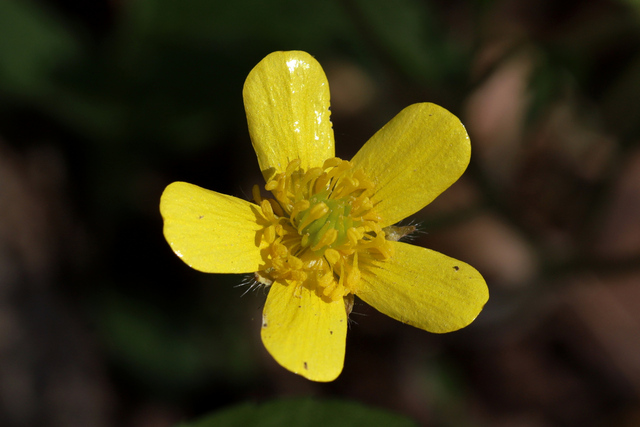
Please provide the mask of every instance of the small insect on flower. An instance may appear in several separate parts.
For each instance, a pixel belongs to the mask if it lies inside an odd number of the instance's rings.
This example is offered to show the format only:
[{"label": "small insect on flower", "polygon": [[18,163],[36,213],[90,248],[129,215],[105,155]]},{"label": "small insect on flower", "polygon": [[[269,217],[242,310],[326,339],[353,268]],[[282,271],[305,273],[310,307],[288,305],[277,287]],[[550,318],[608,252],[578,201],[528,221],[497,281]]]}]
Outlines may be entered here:
[{"label": "small insect on flower", "polygon": [[265,182],[266,195],[255,185],[251,202],[181,182],[170,183],[161,197],[160,209],[164,220],[164,234],[174,252],[188,265],[205,273],[253,273],[252,286],[264,286],[268,291],[262,318],[261,338],[268,352],[286,369],[315,381],[332,381],[343,371],[347,325],[356,296],[394,319],[434,333],[450,332],[465,327],[475,319],[488,299],[488,289],[481,275],[471,266],[431,250],[399,241],[416,230],[415,226],[393,225],[423,208],[460,177],[469,163],[470,143],[463,125],[448,111],[431,103],[414,104],[404,109],[371,138],[350,161],[335,157],[333,128],[330,121],[329,86],[320,64],[306,52],[274,52],[262,60],[248,75],[243,92],[249,132]]}]

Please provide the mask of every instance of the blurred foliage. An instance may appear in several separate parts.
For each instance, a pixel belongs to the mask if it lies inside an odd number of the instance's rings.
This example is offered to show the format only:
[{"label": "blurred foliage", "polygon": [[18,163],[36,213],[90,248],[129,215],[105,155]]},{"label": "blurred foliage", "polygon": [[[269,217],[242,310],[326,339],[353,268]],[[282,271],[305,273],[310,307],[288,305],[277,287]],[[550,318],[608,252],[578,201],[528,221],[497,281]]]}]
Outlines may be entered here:
[{"label": "blurred foliage", "polygon": [[408,427],[417,425],[408,419],[385,411],[377,410],[355,403],[343,401],[323,401],[306,398],[304,399],[285,399],[258,405],[251,403],[247,403],[223,410],[214,415],[192,423],[181,424],[177,427],[249,426],[264,427],[290,425],[301,427],[325,426],[329,425],[337,427],[381,426],[388,427]]},{"label": "blurred foliage", "polygon": [[[530,297],[541,299],[557,277],[582,268],[617,268],[594,258],[591,246],[620,168],[638,146],[640,130],[640,4],[635,0],[583,2],[509,1],[330,0],[317,2],[240,0],[232,2],[205,0],[158,0],[100,1],[82,6],[72,1],[2,0],[0,8],[0,142],[23,154],[38,146],[54,146],[66,171],[69,221],[77,224],[79,236],[67,236],[85,242],[70,264],[53,272],[56,290],[78,308],[92,328],[120,400],[171,402],[183,414],[200,414],[251,398],[273,398],[285,390],[361,398],[383,406],[401,407],[400,400],[425,419],[442,418],[442,425],[472,425],[479,415],[469,408],[474,360],[466,356],[486,338],[482,328],[506,327],[512,314],[528,311]],[[263,292],[239,298],[245,290],[232,287],[242,279],[194,273],[172,254],[163,239],[157,206],[162,189],[173,180],[182,180],[244,198],[260,177],[246,129],[241,92],[246,74],[270,51],[292,49],[308,50],[326,67],[331,81],[346,63],[374,88],[370,101],[348,118],[335,108],[332,116],[340,149],[354,151],[401,108],[413,102],[437,102],[463,118],[475,145],[469,176],[480,199],[456,212],[427,212],[422,219],[430,231],[468,220],[482,210],[492,210],[524,239],[545,266],[528,277],[521,293],[501,287],[505,281],[486,268],[493,299],[472,331],[452,338],[424,336],[442,363],[414,362],[431,373],[391,380],[379,372],[401,370],[412,353],[389,348],[401,340],[371,313],[355,331],[384,348],[385,363],[373,364],[377,352],[369,352],[334,384],[310,386],[272,368],[261,354],[258,333]],[[470,100],[512,62],[524,58],[524,127],[492,160],[489,143],[504,136],[501,130],[484,139],[472,113],[466,113]],[[268,426],[267,413],[335,423],[360,415],[382,421],[386,415],[337,402],[329,413],[309,401],[295,401],[297,410],[285,409],[292,401],[259,406],[248,404],[192,425],[204,426],[229,417],[258,417]],[[569,109],[559,137],[545,142],[550,121]],[[406,394],[386,397],[385,381],[406,386]],[[640,256],[632,253],[620,264],[632,269]],[[593,157],[599,159],[597,172],[584,172]],[[381,327],[375,333],[366,329],[365,322]],[[312,414],[336,415],[331,421]],[[511,159],[503,152],[519,150]],[[459,247],[477,246],[463,241]]]}]

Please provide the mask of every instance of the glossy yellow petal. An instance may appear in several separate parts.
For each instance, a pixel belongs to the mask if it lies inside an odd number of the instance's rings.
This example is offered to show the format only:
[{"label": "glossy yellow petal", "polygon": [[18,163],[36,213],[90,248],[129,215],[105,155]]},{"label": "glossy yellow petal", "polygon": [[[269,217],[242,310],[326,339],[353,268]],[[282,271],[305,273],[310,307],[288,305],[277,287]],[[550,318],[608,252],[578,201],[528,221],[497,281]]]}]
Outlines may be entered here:
[{"label": "glossy yellow petal", "polygon": [[326,77],[319,63],[307,53],[299,51],[274,52],[263,59],[249,74],[244,85],[243,93],[245,109],[251,138],[263,176],[267,180],[276,173],[283,172],[291,160],[300,159],[302,169],[321,166],[326,159],[334,156],[334,139],[329,108],[330,104],[329,87]]},{"label": "glossy yellow petal", "polygon": [[470,156],[470,143],[464,127],[457,117],[441,107],[429,103],[413,104],[403,110],[371,138],[359,151],[352,160],[354,167],[363,169],[367,175],[376,182],[376,192],[372,199],[378,213],[383,219],[383,226],[391,225],[418,211],[428,204],[460,177],[468,165]]},{"label": "glossy yellow petal", "polygon": [[310,380],[325,382],[334,380],[342,371],[344,360],[346,339],[347,319],[345,304],[342,300],[326,302],[317,296],[315,292],[301,286],[283,285],[275,281],[268,294],[263,314],[263,322],[261,334],[264,345],[277,362],[287,369]]},{"label": "glossy yellow petal", "polygon": [[261,229],[259,208],[249,202],[183,182],[174,182],[167,187],[161,197],[160,210],[164,220],[164,235],[174,252],[187,264],[197,270],[212,273],[246,273],[258,271],[262,260],[255,233]]},{"label": "glossy yellow petal", "polygon": [[478,315],[488,299],[488,289],[482,276],[472,267],[462,262],[428,249],[400,242],[391,242],[394,247],[394,256],[385,262],[361,256],[361,269],[362,279],[357,294],[360,298],[381,312],[397,320],[434,333],[443,333],[457,330],[470,324]]}]

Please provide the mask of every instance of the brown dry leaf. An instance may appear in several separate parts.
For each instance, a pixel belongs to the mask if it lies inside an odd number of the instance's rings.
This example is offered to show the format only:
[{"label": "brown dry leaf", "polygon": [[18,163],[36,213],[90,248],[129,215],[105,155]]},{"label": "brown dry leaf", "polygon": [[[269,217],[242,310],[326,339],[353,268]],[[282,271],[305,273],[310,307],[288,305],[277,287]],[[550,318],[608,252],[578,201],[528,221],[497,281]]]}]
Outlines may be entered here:
[{"label": "brown dry leaf", "polygon": [[640,257],[640,149],[629,156],[614,188],[612,196],[601,231],[598,246],[595,251],[604,257],[615,258]]}]

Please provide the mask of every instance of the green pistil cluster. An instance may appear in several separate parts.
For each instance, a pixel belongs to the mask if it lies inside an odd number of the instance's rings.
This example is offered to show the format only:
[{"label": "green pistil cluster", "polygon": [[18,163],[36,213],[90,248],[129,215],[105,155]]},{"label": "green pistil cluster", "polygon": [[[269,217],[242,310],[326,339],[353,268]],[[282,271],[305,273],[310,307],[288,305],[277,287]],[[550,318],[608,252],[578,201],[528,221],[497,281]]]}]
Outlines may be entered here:
[{"label": "green pistil cluster", "polygon": [[273,194],[274,198],[263,199],[257,186],[253,190],[255,202],[259,204],[268,224],[259,234],[260,241],[264,248],[264,267],[255,277],[263,283],[270,283],[276,279],[285,284],[296,283],[315,288],[319,296],[335,301],[355,292],[360,281],[359,257],[363,255],[385,259],[391,257],[394,249],[385,238],[385,234],[380,225],[380,217],[375,213],[370,197],[374,191],[374,185],[361,170],[354,170],[352,163],[336,158],[326,159],[323,166],[302,170],[299,159],[292,160],[283,173],[277,174],[266,183],[265,189]]},{"label": "green pistil cluster", "polygon": [[311,206],[297,215],[293,221],[302,237],[301,246],[308,247],[318,255],[323,255],[325,250],[329,248],[337,248],[344,244],[348,239],[347,232],[350,228],[358,226],[350,216],[351,210],[351,204],[349,198],[335,199],[329,199],[329,191],[323,191],[312,196],[309,201]]}]

